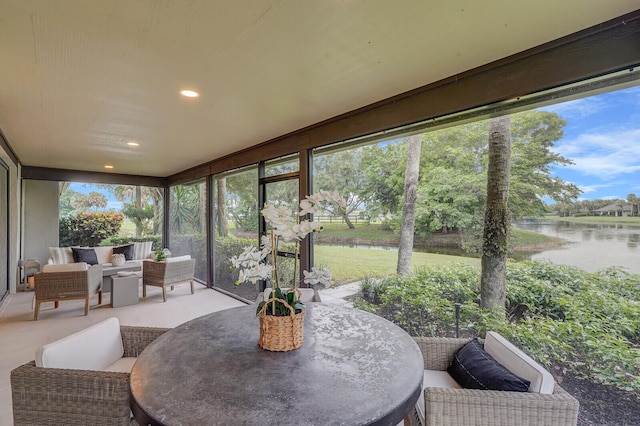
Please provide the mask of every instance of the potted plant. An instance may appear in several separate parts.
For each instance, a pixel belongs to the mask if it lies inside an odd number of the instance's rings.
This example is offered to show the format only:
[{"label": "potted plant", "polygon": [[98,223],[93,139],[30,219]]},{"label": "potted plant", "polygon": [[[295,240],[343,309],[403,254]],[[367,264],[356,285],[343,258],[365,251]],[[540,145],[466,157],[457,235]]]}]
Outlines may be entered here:
[{"label": "potted plant", "polygon": [[166,248],[159,248],[154,251],[154,260],[157,262],[162,262],[166,260],[167,258],[171,256],[171,255],[170,251]]},{"label": "potted plant", "polygon": [[[231,257],[232,268],[239,268],[239,276],[236,285],[246,282],[256,284],[262,280],[269,281],[271,292],[268,299],[260,302],[255,313],[260,316],[260,346],[269,350],[284,351],[299,348],[302,344],[302,328],[305,312],[305,306],[299,299],[299,291],[297,287],[297,264],[300,242],[312,232],[321,231],[322,223],[299,218],[321,211],[323,203],[335,203],[343,212],[347,205],[337,191],[321,191],[307,196],[299,204],[299,211],[293,212],[289,207],[276,207],[272,205],[265,205],[261,212],[267,225],[267,234],[262,236],[259,248],[252,246],[246,247],[240,255]],[[283,288],[283,281],[279,275],[277,251],[284,244],[293,244],[295,248],[295,263],[291,288]],[[303,271],[304,283],[330,285],[332,279],[331,272],[327,269],[318,269],[314,268],[310,271]]]}]

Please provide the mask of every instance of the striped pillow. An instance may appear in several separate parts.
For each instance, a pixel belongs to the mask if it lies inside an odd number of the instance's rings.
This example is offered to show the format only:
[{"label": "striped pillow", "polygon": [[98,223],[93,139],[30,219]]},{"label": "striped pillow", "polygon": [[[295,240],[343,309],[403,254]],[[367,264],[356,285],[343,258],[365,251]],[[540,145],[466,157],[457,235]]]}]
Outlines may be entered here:
[{"label": "striped pillow", "polygon": [[152,241],[146,241],[142,242],[134,242],[133,259],[138,260],[151,258],[150,257],[152,250]]},{"label": "striped pillow", "polygon": [[72,249],[69,247],[49,247],[50,259],[50,263],[55,264],[65,264],[74,263],[74,261],[72,253]]}]

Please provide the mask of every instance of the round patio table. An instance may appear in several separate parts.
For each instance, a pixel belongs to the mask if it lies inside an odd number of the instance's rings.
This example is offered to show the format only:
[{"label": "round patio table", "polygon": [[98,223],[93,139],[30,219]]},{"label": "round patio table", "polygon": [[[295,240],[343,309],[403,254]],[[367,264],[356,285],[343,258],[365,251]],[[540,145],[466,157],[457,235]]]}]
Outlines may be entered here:
[{"label": "round patio table", "polygon": [[423,359],[420,350],[412,338],[396,325],[378,316],[352,308],[319,303],[307,303],[303,347],[287,352],[269,352],[258,347],[259,322],[255,314],[255,305],[224,310],[189,321],[164,334],[147,347],[138,358],[131,373],[131,407],[137,422],[142,425],[380,425],[397,425],[413,408],[422,389]]}]

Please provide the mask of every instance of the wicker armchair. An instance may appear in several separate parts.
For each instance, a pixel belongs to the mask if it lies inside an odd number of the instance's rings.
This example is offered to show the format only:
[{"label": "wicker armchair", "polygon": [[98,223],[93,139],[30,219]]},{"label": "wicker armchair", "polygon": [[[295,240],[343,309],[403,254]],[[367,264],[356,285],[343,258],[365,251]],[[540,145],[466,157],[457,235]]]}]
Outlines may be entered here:
[{"label": "wicker armchair", "polygon": [[143,297],[146,297],[146,286],[152,286],[161,287],[163,292],[163,302],[167,301],[166,287],[170,286],[172,290],[176,284],[189,281],[191,288],[191,294],[194,294],[194,281],[195,259],[192,259],[188,256],[177,258],[170,258],[163,262],[147,261],[143,261]]},{"label": "wicker armchair", "polygon": [[[529,392],[517,392],[429,387],[424,388],[425,425],[451,426],[472,425],[476,426],[509,425],[518,425],[573,426],[577,424],[579,402],[564,390],[556,382],[553,394],[545,394]],[[414,337],[423,355],[425,370],[445,371],[451,362],[456,352],[470,340],[466,339]],[[411,422],[418,417],[415,411]]]},{"label": "wicker armchair", "polygon": [[[14,425],[131,425],[129,398],[130,390],[129,373],[35,367],[35,360],[14,369],[11,373],[11,379]],[[137,357],[146,346],[169,329],[159,328],[120,326],[124,349],[124,357]]]},{"label": "wicker armchair", "polygon": [[91,296],[98,294],[98,304],[102,303],[102,265],[94,265],[90,266],[83,262],[60,265],[45,265],[42,272],[39,272],[34,275],[35,290],[34,295],[34,302],[35,306],[34,315],[34,320],[38,320],[40,308],[40,304],[44,302],[54,302],[54,307],[58,309],[59,301],[84,299],[85,303],[84,316],[88,315],[89,307],[89,300]]}]

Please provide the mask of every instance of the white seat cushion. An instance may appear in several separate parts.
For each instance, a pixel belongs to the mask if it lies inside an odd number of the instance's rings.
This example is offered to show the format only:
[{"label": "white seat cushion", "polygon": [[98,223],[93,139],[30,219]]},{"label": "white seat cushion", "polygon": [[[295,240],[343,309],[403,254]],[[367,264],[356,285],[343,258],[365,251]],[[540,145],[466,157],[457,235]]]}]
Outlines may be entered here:
[{"label": "white seat cushion", "polygon": [[88,264],[84,262],[76,262],[78,263],[58,264],[48,264],[43,266],[43,272],[63,272],[86,271],[88,268]]},{"label": "white seat cushion", "polygon": [[447,371],[429,370],[424,370],[423,384],[423,388],[429,387],[452,388],[461,388],[461,386],[451,377]]},{"label": "white seat cushion", "polygon": [[114,317],[72,334],[42,347],[36,352],[35,361],[37,367],[89,370],[104,370],[124,356],[124,348],[120,332],[120,327],[118,319]]},{"label": "white seat cushion", "polygon": [[485,338],[484,347],[485,351],[490,354],[493,358],[514,374],[530,381],[529,391],[545,394],[552,394],[554,389],[555,383],[553,376],[535,361],[499,334],[488,330]]},{"label": "white seat cushion", "polygon": [[119,359],[115,362],[107,367],[106,367],[105,371],[116,372],[123,372],[130,373],[132,370],[134,364],[137,359],[136,357],[124,357]]},{"label": "white seat cushion", "polygon": [[179,262],[179,261],[190,260],[192,256],[188,255],[182,255],[184,256],[169,257],[165,260],[167,264],[168,263]]},{"label": "white seat cushion", "polygon": [[[423,383],[423,389],[427,387],[452,388],[461,388],[461,386],[449,375],[447,371],[429,370],[424,370]],[[416,408],[421,424],[425,424],[425,407],[424,392],[421,392],[416,404]]]}]

